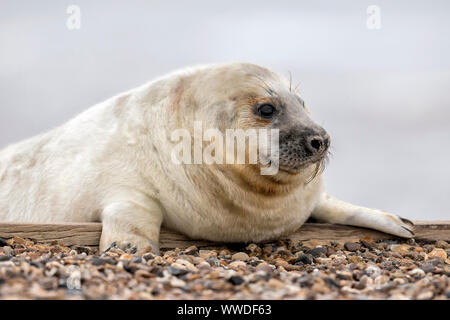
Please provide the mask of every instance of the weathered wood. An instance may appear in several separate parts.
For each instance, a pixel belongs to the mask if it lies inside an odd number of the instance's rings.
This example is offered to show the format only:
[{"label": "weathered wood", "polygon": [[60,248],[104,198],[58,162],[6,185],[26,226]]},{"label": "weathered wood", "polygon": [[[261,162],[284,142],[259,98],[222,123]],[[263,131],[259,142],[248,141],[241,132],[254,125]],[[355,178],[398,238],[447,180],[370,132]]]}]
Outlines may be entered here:
[{"label": "weathered wood", "polygon": [[102,227],[101,223],[82,223],[48,224],[24,223],[0,223],[0,238],[4,238],[7,239],[15,236],[27,239],[31,239],[39,242],[46,243],[55,241],[68,246],[74,245],[93,246],[98,246],[100,238]]},{"label": "weathered wood", "polygon": [[[33,240],[44,243],[56,241],[67,246],[75,245],[90,246],[98,246],[102,227],[100,223],[44,224],[22,223],[0,223],[0,238],[11,238],[15,236]],[[329,240],[338,241],[350,241],[359,239],[365,237],[369,237],[375,240],[395,238],[394,236],[372,230],[341,225],[337,225],[317,223],[306,223],[296,232],[288,236],[283,237],[282,239],[290,239],[294,241],[325,241]],[[450,241],[450,221],[415,221],[416,227],[415,233],[416,239],[439,240],[443,240]],[[162,229],[160,237],[160,246],[162,249],[181,248],[194,245],[200,248],[215,247],[226,245],[209,241],[193,240],[185,236],[167,229]]]},{"label": "weathered wood", "polygon": [[[374,230],[343,225],[316,223],[305,223],[300,229],[292,234],[281,238],[281,240],[306,241],[335,241],[339,242],[346,241],[354,241],[365,237],[369,237],[375,240],[386,239],[395,239],[398,237]],[[443,240],[450,241],[450,221],[415,221],[415,239],[434,240]],[[208,241],[204,241],[192,240],[181,234],[168,230],[163,230],[160,237],[160,244],[161,248],[169,248],[186,247],[192,245],[205,248],[216,247],[226,244],[220,244]]]}]

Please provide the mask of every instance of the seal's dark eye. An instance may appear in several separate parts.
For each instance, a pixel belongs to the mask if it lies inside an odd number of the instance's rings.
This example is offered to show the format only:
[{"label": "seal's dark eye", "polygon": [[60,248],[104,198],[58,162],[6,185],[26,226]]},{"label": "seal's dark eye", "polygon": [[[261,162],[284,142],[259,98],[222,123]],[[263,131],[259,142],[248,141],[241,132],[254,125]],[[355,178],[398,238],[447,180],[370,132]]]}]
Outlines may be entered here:
[{"label": "seal's dark eye", "polygon": [[259,116],[265,119],[269,119],[273,117],[276,111],[275,107],[273,105],[269,104],[263,104],[258,108],[258,112]]}]

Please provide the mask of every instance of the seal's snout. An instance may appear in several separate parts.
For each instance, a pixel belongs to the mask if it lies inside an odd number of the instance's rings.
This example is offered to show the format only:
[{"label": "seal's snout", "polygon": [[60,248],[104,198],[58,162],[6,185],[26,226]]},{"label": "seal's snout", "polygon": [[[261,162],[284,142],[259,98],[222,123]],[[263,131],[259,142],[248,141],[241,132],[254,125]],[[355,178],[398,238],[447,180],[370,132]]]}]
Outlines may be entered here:
[{"label": "seal's snout", "polygon": [[304,167],[310,164],[320,162],[326,157],[330,144],[330,137],[324,129],[313,125],[301,128],[297,127],[280,136],[280,169],[286,171],[296,173]]},{"label": "seal's snout", "polygon": [[307,137],[305,143],[305,147],[312,155],[316,155],[321,154],[326,150],[327,150],[330,144],[330,138],[328,134],[324,133],[325,134],[317,135],[311,135]]}]

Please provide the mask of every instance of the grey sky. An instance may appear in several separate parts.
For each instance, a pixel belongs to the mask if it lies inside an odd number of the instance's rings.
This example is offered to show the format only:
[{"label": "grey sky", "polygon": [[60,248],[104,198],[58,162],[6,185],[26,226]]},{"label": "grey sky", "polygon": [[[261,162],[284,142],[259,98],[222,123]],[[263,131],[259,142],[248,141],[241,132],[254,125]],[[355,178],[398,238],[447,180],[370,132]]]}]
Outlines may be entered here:
[{"label": "grey sky", "polygon": [[[316,120],[332,134],[333,156],[325,173],[327,186],[330,193],[348,201],[388,210],[413,219],[450,219],[447,199],[450,193],[449,143],[450,139],[450,22],[448,18],[450,1],[266,1],[100,1],[96,0],[50,1],[20,1],[1,0],[0,5],[0,147],[57,126],[94,104],[120,92],[137,86],[159,75],[187,65],[240,60],[258,63],[286,75],[291,72]],[[67,8],[71,3],[81,7],[81,30],[70,31],[66,28]],[[381,30],[368,30],[366,24],[368,5],[378,5],[381,9]]]}]

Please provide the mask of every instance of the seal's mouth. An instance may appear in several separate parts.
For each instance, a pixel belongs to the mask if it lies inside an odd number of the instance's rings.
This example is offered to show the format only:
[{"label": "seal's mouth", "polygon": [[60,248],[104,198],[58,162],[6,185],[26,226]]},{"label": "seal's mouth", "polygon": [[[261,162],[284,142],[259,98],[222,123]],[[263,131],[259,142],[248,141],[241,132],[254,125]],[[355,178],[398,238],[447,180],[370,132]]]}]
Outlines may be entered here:
[{"label": "seal's mouth", "polygon": [[281,165],[279,166],[279,170],[282,171],[292,174],[297,174],[301,172],[302,172],[302,170],[310,166],[310,165],[319,164],[326,161],[323,158],[322,159],[318,159],[312,160],[312,159],[304,161],[294,166],[287,166]]},{"label": "seal's mouth", "polygon": [[306,157],[300,160],[294,165],[289,166],[280,164],[278,169],[281,171],[292,175],[296,175],[304,171],[308,167],[316,165],[314,171],[311,177],[308,181],[308,183],[313,180],[319,174],[324,170],[328,161],[329,157],[329,153],[328,148],[321,153],[321,154],[310,157]]},{"label": "seal's mouth", "polygon": [[327,147],[324,151],[319,154],[312,156],[305,156],[299,159],[292,164],[287,165],[282,163],[279,159],[275,160],[268,157],[265,158],[265,166],[270,166],[274,165],[278,167],[280,171],[282,171],[291,174],[298,174],[302,172],[306,168],[314,164],[319,166],[324,169],[325,165],[328,161],[329,155],[329,151]]}]

